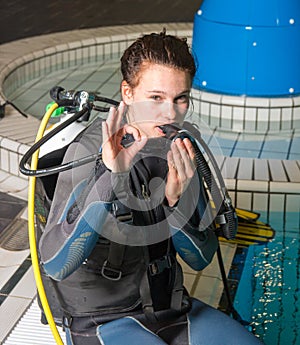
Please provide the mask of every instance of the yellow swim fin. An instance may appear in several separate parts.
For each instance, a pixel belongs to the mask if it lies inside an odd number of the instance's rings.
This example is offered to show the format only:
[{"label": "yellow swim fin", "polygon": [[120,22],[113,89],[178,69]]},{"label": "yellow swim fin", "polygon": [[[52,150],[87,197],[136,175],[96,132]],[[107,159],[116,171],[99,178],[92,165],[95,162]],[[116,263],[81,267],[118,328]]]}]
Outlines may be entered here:
[{"label": "yellow swim fin", "polygon": [[238,217],[238,218],[242,220],[243,219],[247,221],[257,221],[260,216],[260,214],[256,212],[243,209],[237,208],[235,210]]},{"label": "yellow swim fin", "polygon": [[264,244],[268,242],[274,238],[275,234],[275,230],[271,228],[271,226],[258,220],[260,214],[258,213],[237,208],[236,212],[238,219],[238,226],[237,233],[235,239],[231,240],[227,240],[222,237],[218,237],[221,241],[229,243],[234,243],[243,246],[255,245]]}]

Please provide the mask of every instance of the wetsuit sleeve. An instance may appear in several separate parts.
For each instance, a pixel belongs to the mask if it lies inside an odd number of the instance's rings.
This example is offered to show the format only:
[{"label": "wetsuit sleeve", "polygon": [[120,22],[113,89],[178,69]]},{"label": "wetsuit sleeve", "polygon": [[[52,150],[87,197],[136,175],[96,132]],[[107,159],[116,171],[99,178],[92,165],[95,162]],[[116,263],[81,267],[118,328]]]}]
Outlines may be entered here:
[{"label": "wetsuit sleeve", "polygon": [[[39,247],[42,263],[47,274],[56,280],[62,280],[76,270],[89,255],[93,249],[101,232],[107,216],[110,210],[112,201],[114,197],[111,179],[111,173],[105,166],[103,162],[99,158],[95,167],[95,163],[61,173],[59,177],[45,230],[42,235],[39,243]],[[78,143],[72,144],[66,155],[65,160],[68,161],[75,159],[73,153],[80,150],[85,151]]]},{"label": "wetsuit sleeve", "polygon": [[193,269],[198,271],[203,269],[211,262],[218,247],[218,239],[214,232],[211,209],[202,183],[199,183],[198,176],[195,175],[189,187],[182,196],[177,204],[174,208],[169,208],[167,217],[171,233],[174,246],[181,258]]}]

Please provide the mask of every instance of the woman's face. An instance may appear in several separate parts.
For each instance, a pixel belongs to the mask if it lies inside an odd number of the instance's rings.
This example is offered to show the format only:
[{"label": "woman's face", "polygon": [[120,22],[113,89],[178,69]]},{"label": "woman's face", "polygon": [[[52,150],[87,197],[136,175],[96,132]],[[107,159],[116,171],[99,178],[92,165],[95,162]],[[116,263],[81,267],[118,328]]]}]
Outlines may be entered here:
[{"label": "woman's face", "polygon": [[140,130],[149,138],[163,136],[163,132],[158,126],[176,122],[177,123],[182,123],[186,114],[189,104],[189,97],[191,85],[191,80],[190,76],[187,72],[171,67],[159,64],[149,63],[145,63],[137,76],[138,80],[137,85],[132,89],[124,80],[121,87],[123,100],[128,107],[127,122]]}]

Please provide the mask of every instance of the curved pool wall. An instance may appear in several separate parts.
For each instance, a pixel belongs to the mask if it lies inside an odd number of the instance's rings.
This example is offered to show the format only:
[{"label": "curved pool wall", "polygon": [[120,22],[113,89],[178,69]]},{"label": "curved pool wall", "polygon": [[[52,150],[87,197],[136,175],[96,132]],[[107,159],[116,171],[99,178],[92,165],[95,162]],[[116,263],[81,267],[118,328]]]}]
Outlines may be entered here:
[{"label": "curved pool wall", "polygon": [[203,120],[211,127],[217,127],[229,130],[251,132],[276,132],[288,130],[300,129],[300,96],[278,97],[257,97],[228,95],[224,94],[209,92],[195,88],[193,93],[195,109],[200,115]]}]

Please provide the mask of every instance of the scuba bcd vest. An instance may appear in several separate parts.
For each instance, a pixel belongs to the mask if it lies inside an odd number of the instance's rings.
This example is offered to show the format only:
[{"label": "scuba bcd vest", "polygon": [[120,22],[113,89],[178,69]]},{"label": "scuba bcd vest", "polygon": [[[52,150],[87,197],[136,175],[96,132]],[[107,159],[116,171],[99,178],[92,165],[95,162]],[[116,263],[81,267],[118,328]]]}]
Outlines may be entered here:
[{"label": "scuba bcd vest", "polygon": [[[141,310],[152,319],[156,317],[156,312],[162,310],[170,310],[176,313],[185,312],[189,309],[187,294],[183,286],[183,276],[181,268],[175,257],[176,253],[169,237],[159,243],[146,246],[130,246],[116,243],[100,236],[94,250],[78,270],[62,281],[56,282],[46,275],[41,267],[43,281],[48,299],[56,322],[61,323],[62,315],[85,316],[96,313],[103,315],[103,321],[119,318],[122,313],[128,314],[141,312]],[[36,198],[36,208],[37,228],[40,236],[46,223],[56,182],[55,175],[49,183],[49,177],[45,177],[47,184],[43,177],[37,179]],[[164,217],[161,207],[151,208],[143,212],[133,212],[115,200],[113,210],[113,216],[120,222],[133,222],[135,226],[160,223]],[[141,162],[131,173],[131,184],[138,197],[146,202],[145,193],[149,192],[147,170]],[[217,200],[220,205],[219,219],[224,226],[226,239],[232,237],[234,233],[231,218],[231,204],[224,205],[223,195],[218,194]],[[204,179],[210,194],[215,194],[216,185],[208,167],[199,150],[196,150],[199,180]],[[99,133],[99,120],[97,119],[83,132]],[[67,147],[59,151],[60,157],[55,157],[55,153],[51,153],[51,159],[56,160],[55,164],[60,164]],[[39,164],[47,166],[48,156],[40,158]],[[177,136],[177,128],[171,130],[171,135]],[[187,135],[191,138],[190,132],[183,132],[180,135]],[[209,203],[208,194],[205,203]],[[75,141],[83,135],[82,132]],[[76,206],[73,211],[76,215]],[[113,217],[109,221],[113,222]],[[49,187],[52,182],[53,186]]]},{"label": "scuba bcd vest", "polygon": [[[91,254],[76,271],[64,280],[57,282],[46,275],[41,265],[42,277],[48,300],[56,323],[61,324],[63,316],[67,315],[78,316],[87,316],[93,314],[102,314],[104,322],[119,317],[123,314],[139,313],[143,311],[150,319],[155,319],[156,312],[163,310],[170,310],[177,314],[185,312],[189,309],[187,294],[184,290],[182,270],[175,257],[176,253],[171,240],[168,235],[162,242],[143,246],[132,246],[117,243],[100,236]],[[107,222],[108,227],[117,226],[115,221],[127,223],[132,222],[135,226],[160,223],[165,218],[161,206],[143,212],[130,210],[119,200],[114,200],[112,210],[112,215]],[[37,228],[40,237],[45,226],[48,217],[56,181],[55,177],[52,177],[54,184],[51,189],[48,175],[43,182],[43,178],[37,178],[35,201],[35,208]],[[137,168],[131,174],[131,183],[138,196],[143,202],[148,203],[145,193],[149,192],[147,170],[140,161]],[[99,124],[96,120],[92,125],[88,127],[87,131],[99,131]],[[76,216],[76,204],[69,213],[69,222]],[[47,165],[48,155],[39,160],[40,165]],[[59,164],[63,157],[57,157],[55,164]],[[168,231],[166,225],[161,231]],[[51,152],[52,164],[54,156]],[[93,173],[97,170],[97,163]],[[45,317],[41,320],[45,322]]]}]

